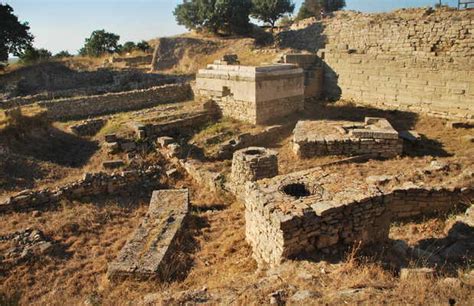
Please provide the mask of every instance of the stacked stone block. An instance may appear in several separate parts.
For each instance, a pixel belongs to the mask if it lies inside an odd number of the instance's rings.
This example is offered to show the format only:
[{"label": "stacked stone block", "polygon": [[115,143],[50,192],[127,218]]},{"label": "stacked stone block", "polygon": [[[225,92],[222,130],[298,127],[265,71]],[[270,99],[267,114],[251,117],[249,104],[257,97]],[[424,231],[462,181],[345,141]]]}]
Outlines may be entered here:
[{"label": "stacked stone block", "polygon": [[278,161],[277,154],[275,151],[260,147],[251,147],[236,151],[233,156],[231,179],[232,183],[236,190],[242,190],[247,182],[251,182],[266,178],[270,178],[278,175]]},{"label": "stacked stone block", "polygon": [[220,64],[208,65],[206,69],[201,69],[197,75],[195,94],[201,98],[213,100],[223,115],[254,124],[263,124],[271,122],[304,109],[304,79],[303,70],[292,64],[278,64],[255,67],[235,65]]},{"label": "stacked stone block", "polygon": [[325,73],[324,82],[325,94],[332,99],[344,99],[378,108],[397,109],[443,117],[468,119],[474,117],[474,81],[471,74],[474,69],[474,10],[463,11],[440,9],[429,11],[422,9],[404,10],[380,14],[366,14],[346,11],[336,13],[334,17],[325,19],[322,23],[310,19],[300,27],[279,34],[281,47],[319,52],[325,63]]},{"label": "stacked stone block", "polygon": [[453,187],[449,184],[429,185],[419,185],[410,184],[396,188],[385,188],[345,177],[344,174],[325,172],[321,167],[246,184],[245,200],[246,238],[253,249],[253,253],[257,261],[277,265],[286,259],[290,259],[306,252],[330,252],[344,246],[359,242],[366,244],[387,240],[391,221],[397,219],[435,213],[446,213],[463,201],[473,201],[474,193],[471,187],[461,188]]},{"label": "stacked stone block", "polygon": [[397,156],[401,154],[403,150],[403,141],[399,138],[398,133],[390,124],[386,119],[367,117],[364,124],[357,124],[346,122],[306,121],[302,121],[298,122],[294,130],[293,143],[293,149],[296,155],[302,158],[309,158],[317,156],[334,155],[358,155],[373,154],[385,158],[389,158]]},{"label": "stacked stone block", "polygon": [[83,118],[126,111],[129,111],[153,107],[162,104],[180,102],[188,100],[192,98],[192,92],[189,84],[185,83],[181,84],[176,84],[153,87],[146,89],[100,95],[79,97],[38,102],[38,105],[46,109],[48,117],[55,120],[67,120]]}]

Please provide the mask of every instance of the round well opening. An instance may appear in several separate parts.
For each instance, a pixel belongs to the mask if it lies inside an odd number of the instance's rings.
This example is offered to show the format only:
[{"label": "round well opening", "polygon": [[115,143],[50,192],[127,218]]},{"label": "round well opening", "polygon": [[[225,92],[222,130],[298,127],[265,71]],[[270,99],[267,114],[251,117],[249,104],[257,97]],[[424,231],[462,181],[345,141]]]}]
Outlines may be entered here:
[{"label": "round well opening", "polygon": [[291,196],[298,198],[310,196],[311,194],[310,190],[303,184],[301,183],[292,183],[294,184],[290,184],[283,186],[282,191],[284,193]]},{"label": "round well opening", "polygon": [[248,149],[250,150],[246,150],[244,153],[244,154],[249,155],[256,155],[263,154],[264,152],[263,150],[253,149]]}]

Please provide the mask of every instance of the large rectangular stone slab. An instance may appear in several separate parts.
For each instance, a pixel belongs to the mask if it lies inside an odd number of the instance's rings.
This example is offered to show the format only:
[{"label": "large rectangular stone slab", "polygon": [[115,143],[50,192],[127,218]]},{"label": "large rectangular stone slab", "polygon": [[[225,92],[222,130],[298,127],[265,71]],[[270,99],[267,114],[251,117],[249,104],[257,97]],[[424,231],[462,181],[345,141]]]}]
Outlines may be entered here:
[{"label": "large rectangular stone slab", "polygon": [[139,226],[123,248],[114,262],[110,263],[108,269],[108,279],[115,280],[131,277],[137,279],[157,279],[164,280],[167,276],[168,267],[173,265],[173,256],[174,252],[177,248],[176,242],[181,234],[181,228],[189,210],[189,197],[187,188],[179,190],[162,190],[154,192],[151,199],[149,209],[146,215]]}]

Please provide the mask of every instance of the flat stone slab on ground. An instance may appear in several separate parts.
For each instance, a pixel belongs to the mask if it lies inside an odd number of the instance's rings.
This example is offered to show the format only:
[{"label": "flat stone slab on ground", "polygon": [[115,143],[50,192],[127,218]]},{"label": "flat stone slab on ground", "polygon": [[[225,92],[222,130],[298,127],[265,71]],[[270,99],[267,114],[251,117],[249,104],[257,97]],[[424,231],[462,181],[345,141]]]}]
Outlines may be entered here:
[{"label": "flat stone slab on ground", "polygon": [[181,227],[189,209],[189,197],[187,188],[178,190],[160,190],[153,193],[148,212],[133,235],[120,252],[116,260],[108,265],[108,278],[112,280],[120,279],[130,277],[137,279],[145,279],[156,278],[162,280],[166,278],[166,271],[173,266],[173,256],[177,246],[177,241]]}]

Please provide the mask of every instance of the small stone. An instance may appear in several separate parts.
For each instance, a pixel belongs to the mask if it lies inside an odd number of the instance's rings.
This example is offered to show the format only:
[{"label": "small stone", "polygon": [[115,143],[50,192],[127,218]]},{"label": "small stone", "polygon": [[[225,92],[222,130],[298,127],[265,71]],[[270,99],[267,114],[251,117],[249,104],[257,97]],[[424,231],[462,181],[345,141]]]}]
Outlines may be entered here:
[{"label": "small stone", "polygon": [[41,212],[36,210],[32,212],[32,217],[36,218],[40,216],[41,216]]},{"label": "small stone", "polygon": [[435,273],[435,270],[430,268],[402,268],[400,272],[400,279],[402,280],[406,280],[420,278],[426,278],[433,277]]},{"label": "small stone", "polygon": [[113,169],[118,168],[124,166],[124,162],[121,160],[111,160],[107,161],[104,161],[103,163],[103,167],[106,169]]},{"label": "small stone", "polygon": [[126,143],[122,143],[120,146],[123,151],[128,152],[132,151],[136,149],[136,145],[135,142],[124,142]]},{"label": "small stone", "polygon": [[298,291],[292,296],[291,296],[289,300],[293,302],[301,302],[309,299],[313,299],[321,296],[318,292],[306,290],[300,290],[302,291]]},{"label": "small stone", "polygon": [[108,143],[112,143],[117,142],[117,138],[116,134],[109,134],[105,135],[105,141]]}]

